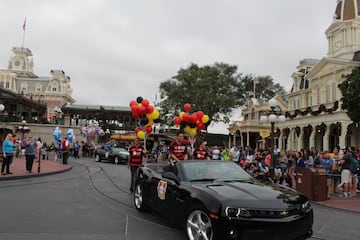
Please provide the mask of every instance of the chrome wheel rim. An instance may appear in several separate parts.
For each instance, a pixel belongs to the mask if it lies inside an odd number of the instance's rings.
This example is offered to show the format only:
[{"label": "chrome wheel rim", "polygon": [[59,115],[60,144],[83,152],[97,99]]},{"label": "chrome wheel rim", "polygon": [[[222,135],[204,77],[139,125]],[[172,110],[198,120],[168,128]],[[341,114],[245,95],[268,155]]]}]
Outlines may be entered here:
[{"label": "chrome wheel rim", "polygon": [[212,225],[211,220],[207,214],[204,211],[200,210],[195,210],[191,212],[187,218],[187,221],[186,226],[188,238],[191,240],[212,240],[213,238],[213,229]]},{"label": "chrome wheel rim", "polygon": [[142,189],[140,185],[141,184],[137,184],[134,192],[134,200],[136,208],[139,209],[142,207],[143,200],[142,195]]}]

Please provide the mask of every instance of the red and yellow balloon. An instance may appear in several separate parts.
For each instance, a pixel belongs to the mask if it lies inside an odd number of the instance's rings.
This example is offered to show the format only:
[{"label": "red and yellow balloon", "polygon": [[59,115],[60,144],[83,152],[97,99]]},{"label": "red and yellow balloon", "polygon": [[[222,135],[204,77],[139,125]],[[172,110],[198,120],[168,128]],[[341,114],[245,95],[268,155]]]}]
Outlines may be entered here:
[{"label": "red and yellow balloon", "polygon": [[181,112],[180,111],[179,116],[174,117],[173,121],[176,126],[180,126],[181,131],[182,130],[190,136],[192,137],[196,136],[197,132],[200,131],[205,128],[205,127],[209,122],[209,116],[205,114],[201,111],[193,112],[195,113],[190,113],[192,107],[190,103],[186,103],[183,108],[185,112]]},{"label": "red and yellow balloon", "polygon": [[133,100],[129,103],[133,118],[138,122],[138,126],[140,126],[135,129],[136,136],[140,139],[145,139],[146,135],[146,134],[150,134],[153,130],[153,125],[155,120],[156,121],[159,119],[160,115],[159,111],[153,106],[151,105],[150,104],[149,100],[145,99],[144,99],[140,96],[135,100]]}]

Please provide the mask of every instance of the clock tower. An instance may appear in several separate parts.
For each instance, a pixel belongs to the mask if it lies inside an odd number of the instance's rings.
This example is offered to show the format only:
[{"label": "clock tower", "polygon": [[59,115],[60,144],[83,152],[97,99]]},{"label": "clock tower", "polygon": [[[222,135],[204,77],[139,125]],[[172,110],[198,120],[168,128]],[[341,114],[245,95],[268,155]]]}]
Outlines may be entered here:
[{"label": "clock tower", "polygon": [[328,57],[340,58],[345,59],[352,60],[354,52],[359,51],[360,49],[360,0],[338,0],[335,12],[333,21],[329,28],[327,29],[325,33],[328,40]]},{"label": "clock tower", "polygon": [[12,50],[13,51],[15,55],[11,57],[8,68],[9,70],[18,71],[29,72],[33,72],[33,61],[31,57],[33,56],[31,51],[27,48],[14,47]]}]

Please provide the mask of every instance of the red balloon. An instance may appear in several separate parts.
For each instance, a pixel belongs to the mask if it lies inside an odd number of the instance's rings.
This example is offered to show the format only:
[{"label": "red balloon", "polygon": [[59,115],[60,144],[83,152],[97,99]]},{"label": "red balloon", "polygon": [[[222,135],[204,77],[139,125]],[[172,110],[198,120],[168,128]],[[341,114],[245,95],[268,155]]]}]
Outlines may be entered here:
[{"label": "red balloon", "polygon": [[197,123],[195,122],[199,119],[198,118],[197,114],[192,114],[191,117],[191,121],[190,119],[191,123]]},{"label": "red balloon", "polygon": [[179,126],[181,123],[181,118],[179,117],[175,117],[174,120],[174,124]]},{"label": "red balloon", "polygon": [[147,106],[146,110],[147,108],[147,113],[150,114],[154,111],[155,107],[154,109],[154,106],[151,105]]},{"label": "red balloon", "polygon": [[149,105],[149,101],[146,99],[144,99],[142,100],[142,104],[144,107],[148,107]]},{"label": "red balloon", "polygon": [[133,106],[137,106],[137,102],[133,100],[134,101],[130,101],[130,104],[129,104],[132,109]]},{"label": "red balloon", "polygon": [[201,111],[198,111],[197,113],[199,121],[200,120],[201,120],[204,115],[205,114]]},{"label": "red balloon", "polygon": [[143,129],[139,128],[141,127],[137,127],[136,129],[135,127],[135,132],[136,134]]},{"label": "red balloon", "polygon": [[137,112],[132,112],[132,115],[135,120],[138,120],[139,118],[139,116]]},{"label": "red balloon", "polygon": [[184,103],[184,108],[185,112],[190,112],[191,110],[191,104],[187,103],[185,105]]},{"label": "red balloon", "polygon": [[146,126],[145,130],[147,134],[150,134],[151,133],[153,129],[152,130],[152,126]]},{"label": "red balloon", "polygon": [[186,112],[183,116],[183,118],[184,122],[189,123],[191,123],[191,116],[187,113]]},{"label": "red balloon", "polygon": [[198,131],[199,130],[202,130],[205,126],[205,124],[201,122],[199,122],[196,127]]},{"label": "red balloon", "polygon": [[139,115],[143,115],[146,114],[146,108],[144,106],[140,106],[140,108],[139,106],[137,110]]}]

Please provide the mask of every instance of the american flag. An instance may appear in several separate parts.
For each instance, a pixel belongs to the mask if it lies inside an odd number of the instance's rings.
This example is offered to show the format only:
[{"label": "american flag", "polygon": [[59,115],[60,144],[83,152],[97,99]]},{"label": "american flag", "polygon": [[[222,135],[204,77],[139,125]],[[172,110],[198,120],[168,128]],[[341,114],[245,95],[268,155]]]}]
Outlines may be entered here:
[{"label": "american flag", "polygon": [[26,26],[26,18],[25,16],[24,22],[22,26],[22,27],[25,32]]}]

